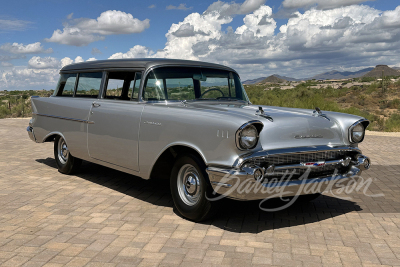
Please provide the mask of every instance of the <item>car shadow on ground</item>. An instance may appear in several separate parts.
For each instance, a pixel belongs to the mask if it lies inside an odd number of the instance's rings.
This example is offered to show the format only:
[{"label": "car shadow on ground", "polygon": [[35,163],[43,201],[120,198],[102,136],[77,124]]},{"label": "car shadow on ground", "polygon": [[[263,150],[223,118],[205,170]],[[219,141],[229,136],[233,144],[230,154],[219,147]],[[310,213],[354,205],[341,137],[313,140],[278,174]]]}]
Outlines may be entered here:
[{"label": "car shadow on ground", "polygon": [[[268,212],[260,209],[260,205],[260,201],[237,201],[229,199],[223,199],[219,201],[219,209],[217,215],[212,219],[200,223],[206,225],[212,225],[225,230],[238,233],[258,233],[263,231],[313,223],[329,219],[351,212],[363,210],[355,202],[325,195],[322,195],[314,201],[302,204],[298,203],[280,211]],[[115,170],[92,163],[84,161],[80,170],[75,176],[100,185],[141,200],[159,206],[169,207],[173,208],[173,201],[170,193],[168,180],[145,180],[138,177]],[[47,158],[45,159],[37,159],[36,161],[53,168],[57,169],[56,163],[53,158]],[[274,208],[282,204],[279,200],[271,200],[261,205],[262,208],[270,209]],[[177,213],[174,207],[174,212]]]}]

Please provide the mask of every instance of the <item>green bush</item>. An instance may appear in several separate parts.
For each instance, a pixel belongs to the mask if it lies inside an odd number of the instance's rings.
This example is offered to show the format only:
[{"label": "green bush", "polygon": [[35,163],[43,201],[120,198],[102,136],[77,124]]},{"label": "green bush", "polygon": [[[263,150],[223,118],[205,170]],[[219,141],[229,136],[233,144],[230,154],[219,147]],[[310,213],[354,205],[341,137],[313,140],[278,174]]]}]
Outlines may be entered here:
[{"label": "green bush", "polygon": [[374,77],[362,77],[361,80],[361,82],[371,82],[376,80],[376,78]]},{"label": "green bush", "polygon": [[400,99],[395,99],[393,100],[388,102],[388,108],[395,109],[400,109]]},{"label": "green bush", "polygon": [[385,125],[385,131],[390,132],[400,132],[400,114],[396,113],[394,113],[386,120]]},{"label": "green bush", "polygon": [[9,110],[6,106],[2,105],[1,107],[0,105],[0,118],[4,118],[9,115],[10,115],[10,111]]},{"label": "green bush", "polygon": [[366,91],[366,94],[370,94],[374,92],[378,89],[378,85],[377,83],[373,83],[370,85],[369,86]]}]

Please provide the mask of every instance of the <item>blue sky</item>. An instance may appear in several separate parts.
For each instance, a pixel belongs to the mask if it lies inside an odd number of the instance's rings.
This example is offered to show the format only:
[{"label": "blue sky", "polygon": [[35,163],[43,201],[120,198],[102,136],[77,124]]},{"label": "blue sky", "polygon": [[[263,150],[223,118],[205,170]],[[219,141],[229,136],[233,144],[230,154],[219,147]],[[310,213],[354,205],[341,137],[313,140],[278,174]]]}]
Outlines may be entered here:
[{"label": "blue sky", "polygon": [[[336,70],[354,70],[379,64],[400,66],[400,9],[398,1],[326,0],[288,0],[280,1],[250,0],[234,2],[164,0],[146,1],[3,1],[0,15],[0,90],[24,89],[21,80],[34,89],[54,88],[58,70],[66,64],[91,59],[138,57],[161,57],[193,59],[229,65],[238,70],[243,79],[270,75],[274,73],[300,78],[312,76],[323,71]],[[109,23],[107,19],[116,20]],[[59,35],[54,34],[59,29]]]}]

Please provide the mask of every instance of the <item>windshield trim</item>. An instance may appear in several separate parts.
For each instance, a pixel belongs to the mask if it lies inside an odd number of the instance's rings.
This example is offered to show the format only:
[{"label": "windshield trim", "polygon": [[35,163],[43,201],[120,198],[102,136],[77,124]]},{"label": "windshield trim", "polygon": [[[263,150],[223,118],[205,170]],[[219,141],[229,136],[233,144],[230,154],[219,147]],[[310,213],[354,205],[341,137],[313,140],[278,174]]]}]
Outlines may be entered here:
[{"label": "windshield trim", "polygon": [[[165,100],[152,100],[148,101],[143,99],[144,83],[146,80],[150,72],[158,68],[163,67],[184,67],[195,68],[214,69],[223,70],[233,72],[238,76],[238,77],[240,81],[240,75],[234,70],[228,67],[218,66],[214,67],[201,65],[196,65],[176,64],[159,64],[161,65],[152,66],[145,70],[142,81],[139,92],[140,94],[138,100],[140,102],[148,102],[153,101],[158,102],[162,102]],[[181,100],[176,100],[179,101],[183,101]]]}]

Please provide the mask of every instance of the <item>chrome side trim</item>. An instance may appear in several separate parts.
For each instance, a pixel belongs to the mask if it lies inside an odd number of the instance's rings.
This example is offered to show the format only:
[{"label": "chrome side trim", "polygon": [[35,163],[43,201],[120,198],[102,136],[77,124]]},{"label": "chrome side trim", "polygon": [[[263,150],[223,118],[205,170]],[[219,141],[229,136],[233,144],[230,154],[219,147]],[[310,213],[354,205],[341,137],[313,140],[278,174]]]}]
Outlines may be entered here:
[{"label": "chrome side trim", "polygon": [[227,188],[232,187],[232,185],[230,184],[222,183],[214,181],[212,182],[211,183],[216,186],[226,187]]},{"label": "chrome side trim", "polygon": [[94,124],[94,122],[92,121],[80,119],[66,117],[51,115],[48,114],[36,113],[35,112],[33,113],[32,114],[40,116],[54,118],[66,120],[80,122],[90,124]]},{"label": "chrome side trim", "polygon": [[274,155],[284,154],[309,153],[329,151],[351,151],[361,153],[361,151],[358,147],[344,146],[335,146],[337,147],[327,146],[324,145],[322,146],[298,147],[281,149],[268,150],[264,150],[248,153],[241,156],[237,159],[232,167],[237,168],[241,168],[246,161],[257,158],[263,159]]}]

